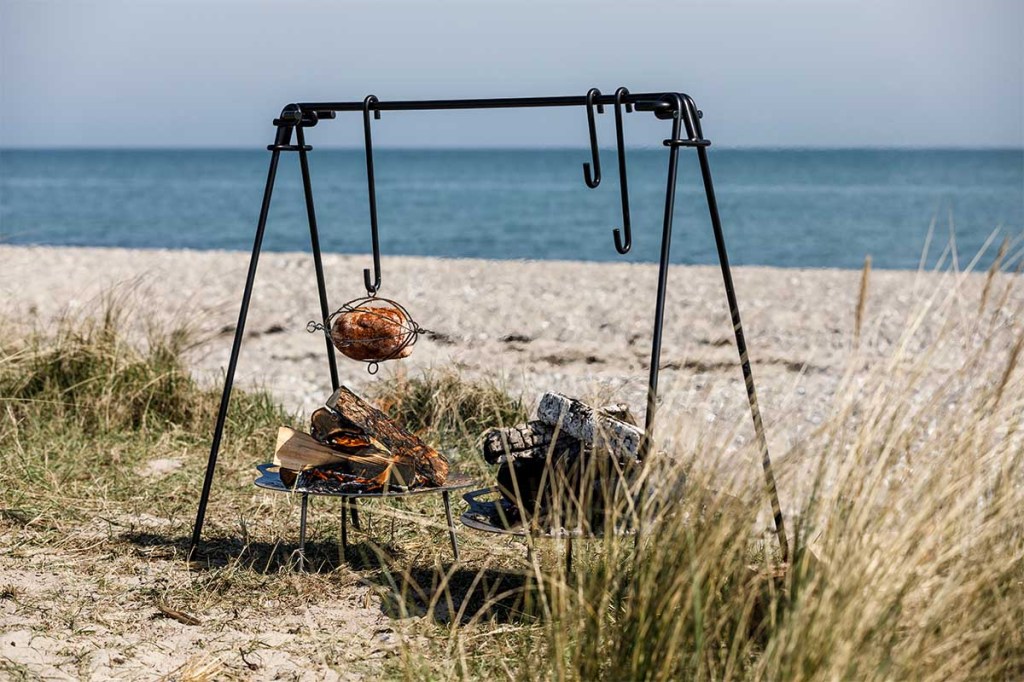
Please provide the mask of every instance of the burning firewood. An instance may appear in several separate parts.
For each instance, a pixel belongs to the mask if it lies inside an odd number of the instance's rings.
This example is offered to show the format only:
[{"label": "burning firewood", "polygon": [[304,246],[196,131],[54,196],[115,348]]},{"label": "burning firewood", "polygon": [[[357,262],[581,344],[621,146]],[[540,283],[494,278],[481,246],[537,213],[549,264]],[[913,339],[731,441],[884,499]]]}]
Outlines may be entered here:
[{"label": "burning firewood", "polygon": [[300,476],[306,481],[335,482],[339,486],[355,491],[370,492],[391,487],[406,488],[414,484],[416,477],[415,467],[409,462],[395,457],[387,450],[371,439],[367,439],[367,445],[345,449],[335,449],[319,442],[311,436],[282,426],[279,430],[274,462],[281,466],[282,478],[289,485],[294,484],[295,476]]},{"label": "burning firewood", "polygon": [[291,486],[298,483],[304,487],[324,486],[338,492],[369,493],[425,485],[442,486],[448,475],[448,463],[442,455],[347,389],[341,387],[328,401],[326,407],[316,410],[311,419],[311,436],[285,427],[280,428],[274,462],[279,464],[282,481]]},{"label": "burning firewood", "polygon": [[449,473],[449,464],[445,457],[413,434],[403,428],[381,411],[361,399],[346,387],[340,387],[327,402],[327,408],[345,419],[345,423],[353,425],[367,434],[371,435],[395,455],[412,461],[415,467],[417,484],[436,486],[443,486]]}]

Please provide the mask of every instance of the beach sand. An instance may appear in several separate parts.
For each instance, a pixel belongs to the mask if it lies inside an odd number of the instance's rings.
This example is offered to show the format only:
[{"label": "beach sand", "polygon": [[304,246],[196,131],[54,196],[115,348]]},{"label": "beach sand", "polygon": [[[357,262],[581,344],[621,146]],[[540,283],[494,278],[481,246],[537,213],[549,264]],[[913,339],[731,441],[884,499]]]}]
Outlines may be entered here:
[{"label": "beach sand", "polygon": [[[498,376],[513,393],[522,393],[531,406],[544,391],[626,402],[641,416],[645,409],[657,273],[657,265],[547,261],[499,261],[385,257],[381,295],[401,302],[431,335],[420,338],[410,358],[384,363],[378,376],[369,375],[364,364],[338,356],[340,382],[364,393],[393,373],[456,366],[468,377]],[[860,271],[735,267],[734,278],[760,402],[773,451],[782,456],[824,420],[844,372],[866,372],[892,352],[922,300],[939,289],[952,289],[954,275],[893,271],[871,272],[861,342],[854,354],[854,329],[861,277]],[[237,252],[141,250],[2,246],[0,250],[0,312],[15,325],[49,326],[61,315],[78,316],[99,310],[103,296],[124,298],[132,325],[142,335],[150,325],[189,324],[204,341],[191,355],[196,374],[205,382],[221,382],[229,356],[249,255]],[[667,434],[696,425],[714,424],[735,435],[732,446],[750,441],[749,413],[720,272],[717,266],[674,266],[670,269],[661,366],[659,426]],[[301,253],[264,253],[260,260],[236,382],[267,387],[287,408],[307,414],[331,394],[324,336],[306,332],[307,323],[320,317],[311,256]],[[369,257],[325,254],[324,267],[331,310],[363,294],[362,271]],[[955,276],[966,308],[979,299],[984,275]],[[924,318],[918,344],[937,334],[944,318]],[[935,357],[935,378],[958,357]]]}]

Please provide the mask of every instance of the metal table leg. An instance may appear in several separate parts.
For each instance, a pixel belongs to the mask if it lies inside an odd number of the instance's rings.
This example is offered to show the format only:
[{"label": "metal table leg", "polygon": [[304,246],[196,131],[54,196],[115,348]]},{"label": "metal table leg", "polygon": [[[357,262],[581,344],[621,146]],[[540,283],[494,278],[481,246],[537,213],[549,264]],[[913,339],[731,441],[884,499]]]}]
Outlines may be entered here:
[{"label": "metal table leg", "polygon": [[308,493],[303,493],[301,501],[300,522],[300,532],[298,553],[299,567],[301,571],[305,571],[306,566],[305,549],[305,544],[307,521],[307,513],[309,497]]},{"label": "metal table leg", "polygon": [[452,516],[450,502],[450,495],[446,489],[442,494],[448,528],[451,543],[453,551],[454,561],[458,562],[460,559],[455,527]]},{"label": "metal table leg", "polygon": [[356,530],[361,530],[361,525],[358,510],[356,505],[357,501],[357,498],[351,498],[349,503],[351,515],[353,526]]},{"label": "metal table leg", "polygon": [[347,530],[347,522],[348,498],[342,497],[341,500],[341,538],[343,555],[347,554],[348,545]]},{"label": "metal table leg", "polygon": [[572,575],[573,553],[573,542],[571,537],[566,538],[566,572],[567,580],[571,585],[573,582]]}]

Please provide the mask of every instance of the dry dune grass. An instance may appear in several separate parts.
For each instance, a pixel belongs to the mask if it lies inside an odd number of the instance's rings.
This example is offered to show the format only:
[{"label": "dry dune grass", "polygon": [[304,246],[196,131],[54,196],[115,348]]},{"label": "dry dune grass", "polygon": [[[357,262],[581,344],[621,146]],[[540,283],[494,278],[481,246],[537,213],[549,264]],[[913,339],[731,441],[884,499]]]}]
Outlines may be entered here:
[{"label": "dry dune grass", "polygon": [[[856,347],[829,419],[797,449],[779,458],[784,491],[791,495],[793,564],[780,566],[752,451],[723,474],[724,439],[704,433],[662,433],[668,452],[651,461],[649,486],[672,480],[671,501],[664,489],[640,510],[641,539],[612,537],[576,544],[576,570],[567,575],[556,543],[537,541],[529,554],[520,540],[462,534],[463,562],[451,564],[437,499],[372,506],[370,530],[357,536],[346,558],[336,548],[337,510],[313,503],[309,574],[293,571],[294,502],[251,489],[252,466],[268,458],[276,425],[293,420],[259,391],[236,393],[201,560],[188,564],[184,558],[217,394],[193,382],[180,357],[187,334],[156,334],[140,349],[122,340],[116,307],[95,322],[67,321],[53,332],[4,341],[0,364],[0,525],[0,623],[7,632],[27,632],[22,650],[0,649],[0,670],[8,677],[154,675],[185,679],[341,677],[575,679],[1017,679],[1024,676],[1024,435],[1024,318],[1013,302],[1020,277],[991,270],[980,299],[967,300],[953,271],[944,287],[920,292],[920,303],[887,361],[867,364]],[[448,451],[462,467],[483,473],[473,442],[482,426],[519,421],[525,408],[493,382],[469,382],[448,371],[399,379],[377,397],[389,410]],[[858,304],[859,347],[872,344],[871,303]],[[197,626],[158,616],[169,610],[200,621]],[[152,469],[154,460],[177,460],[178,468]],[[942,355],[942,382],[928,381]],[[865,269],[862,300],[871,294]],[[921,328],[942,330],[922,339]]]}]

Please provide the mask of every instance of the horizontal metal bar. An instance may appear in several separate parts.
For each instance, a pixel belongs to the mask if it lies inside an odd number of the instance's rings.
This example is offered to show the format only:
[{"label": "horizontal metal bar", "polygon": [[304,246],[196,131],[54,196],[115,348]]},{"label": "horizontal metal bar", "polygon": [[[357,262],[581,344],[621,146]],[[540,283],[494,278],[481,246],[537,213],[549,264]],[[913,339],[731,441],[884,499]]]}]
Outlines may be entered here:
[{"label": "horizontal metal bar", "polygon": [[[380,111],[414,111],[437,110],[521,108],[558,107],[584,106],[588,103],[585,95],[573,96],[497,98],[475,99],[407,100],[389,101],[383,100],[373,104],[373,109]],[[319,102],[299,103],[295,106],[304,111],[343,112],[360,112],[364,109],[362,100],[347,102]],[[638,93],[628,95],[621,99],[623,103],[635,103],[642,100],[656,100],[666,96],[673,96],[678,93]],[[615,105],[615,95],[602,95],[594,98],[594,104],[607,105]],[[689,97],[683,95],[683,102],[692,102]]]},{"label": "horizontal metal bar", "polygon": [[663,141],[663,145],[667,147],[707,147],[711,145],[711,141],[704,139],[667,139]]},{"label": "horizontal metal bar", "polygon": [[293,145],[290,144],[286,145],[267,145],[267,151],[311,151],[313,148],[309,145]]}]

